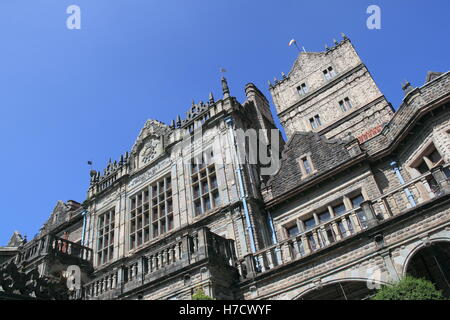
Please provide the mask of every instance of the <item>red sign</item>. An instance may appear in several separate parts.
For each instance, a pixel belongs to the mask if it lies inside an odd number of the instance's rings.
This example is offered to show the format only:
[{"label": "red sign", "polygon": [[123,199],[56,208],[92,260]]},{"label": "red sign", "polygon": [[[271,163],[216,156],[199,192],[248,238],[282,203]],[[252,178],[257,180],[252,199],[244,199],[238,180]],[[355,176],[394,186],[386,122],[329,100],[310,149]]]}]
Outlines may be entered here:
[{"label": "red sign", "polygon": [[378,134],[382,131],[382,127],[383,126],[379,125],[375,127],[374,127],[362,134],[363,135],[358,136],[359,143],[362,143],[372,138]]}]

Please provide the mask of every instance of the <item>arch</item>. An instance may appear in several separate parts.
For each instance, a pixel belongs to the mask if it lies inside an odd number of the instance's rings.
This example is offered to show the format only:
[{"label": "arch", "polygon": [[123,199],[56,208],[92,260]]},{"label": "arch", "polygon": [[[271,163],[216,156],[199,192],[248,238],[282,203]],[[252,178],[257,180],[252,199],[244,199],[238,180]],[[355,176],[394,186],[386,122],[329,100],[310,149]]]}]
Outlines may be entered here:
[{"label": "arch", "polygon": [[434,243],[439,242],[446,242],[450,243],[450,238],[448,237],[437,237],[435,238],[429,239],[429,241],[423,241],[418,244],[409,251],[404,261],[402,271],[402,275],[403,277],[407,275],[407,268],[410,262],[412,257],[420,250]]},{"label": "arch", "polygon": [[439,291],[440,289],[444,296],[448,298],[450,297],[450,241],[447,239],[435,239],[417,246],[409,254],[404,266],[403,275],[409,274],[417,278],[424,278],[432,282]]},{"label": "arch", "polygon": [[306,289],[296,296],[293,300],[360,300],[368,298],[376,292],[376,285],[387,284],[386,282],[374,280],[371,280],[371,283],[375,284],[373,289],[370,289],[367,283],[370,279],[364,278],[345,278],[328,281],[321,284],[320,288],[315,287]]}]

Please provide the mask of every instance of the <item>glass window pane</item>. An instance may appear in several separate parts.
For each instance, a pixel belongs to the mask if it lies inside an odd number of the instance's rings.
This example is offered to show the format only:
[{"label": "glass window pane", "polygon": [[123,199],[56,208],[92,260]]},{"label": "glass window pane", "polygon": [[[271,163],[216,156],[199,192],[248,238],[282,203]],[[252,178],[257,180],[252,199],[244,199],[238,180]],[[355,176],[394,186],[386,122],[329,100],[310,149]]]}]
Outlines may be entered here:
[{"label": "glass window pane", "polygon": [[304,222],[306,230],[312,229],[316,224],[314,218],[310,218],[312,219],[305,220]]},{"label": "glass window pane", "polygon": [[338,216],[339,216],[345,213],[346,211],[346,209],[343,203],[342,203],[338,205],[333,207],[333,211],[337,217]]},{"label": "glass window pane", "polygon": [[360,205],[364,200],[364,199],[362,195],[358,195],[358,196],[351,199],[352,204],[353,208],[361,207],[360,206]]},{"label": "glass window pane", "polygon": [[320,222],[322,223],[327,221],[331,219],[331,216],[328,210],[318,215],[319,219]]},{"label": "glass window pane", "polygon": [[286,229],[289,237],[291,237],[295,236],[299,234],[299,231],[297,225],[291,227]]}]

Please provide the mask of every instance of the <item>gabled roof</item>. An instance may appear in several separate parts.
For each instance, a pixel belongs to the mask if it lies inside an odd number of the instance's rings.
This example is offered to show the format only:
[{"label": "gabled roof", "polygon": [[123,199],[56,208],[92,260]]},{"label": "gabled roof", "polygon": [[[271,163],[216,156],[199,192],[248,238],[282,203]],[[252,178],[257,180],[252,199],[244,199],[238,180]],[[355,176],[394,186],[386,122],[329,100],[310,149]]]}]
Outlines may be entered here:
[{"label": "gabled roof", "polygon": [[[271,189],[272,195],[275,197],[299,186],[313,179],[318,175],[347,161],[353,157],[347,149],[346,144],[355,138],[349,136],[349,141],[340,139],[328,139],[316,133],[308,132],[296,132],[287,143],[282,153],[281,165],[277,173],[270,178],[265,185]],[[300,158],[308,155],[313,167],[313,172],[311,175],[304,177],[300,165]]]},{"label": "gabled roof", "polygon": [[7,247],[18,247],[22,244],[24,240],[21,234],[17,231],[15,231],[11,237],[7,245]]},{"label": "gabled roof", "polygon": [[154,136],[158,137],[163,136],[172,130],[170,127],[162,122],[152,119],[148,119],[150,120],[147,120],[144,126],[141,130],[132,148],[131,153],[135,153],[141,144],[146,138],[150,136]]}]

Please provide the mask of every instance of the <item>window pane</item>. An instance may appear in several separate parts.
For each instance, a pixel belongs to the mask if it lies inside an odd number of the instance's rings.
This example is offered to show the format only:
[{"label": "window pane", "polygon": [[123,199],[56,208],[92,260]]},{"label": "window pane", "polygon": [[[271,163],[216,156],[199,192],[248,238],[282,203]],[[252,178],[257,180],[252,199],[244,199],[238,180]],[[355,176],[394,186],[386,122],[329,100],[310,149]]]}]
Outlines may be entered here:
[{"label": "window pane", "polygon": [[194,207],[195,215],[198,215],[202,213],[201,204],[200,200],[194,202]]},{"label": "window pane", "polygon": [[331,215],[330,215],[329,211],[326,211],[318,215],[320,223],[325,222],[331,219]]},{"label": "window pane", "polygon": [[215,175],[211,175],[213,176],[210,176],[210,179],[211,189],[213,189],[217,188],[217,179]]},{"label": "window pane", "polygon": [[351,199],[352,204],[353,208],[361,207],[360,206],[360,205],[364,200],[364,199],[362,195],[358,195],[358,196]]},{"label": "window pane", "polygon": [[216,190],[213,194],[213,199],[214,203],[213,206],[216,207],[220,206],[220,202],[221,204],[220,199],[219,192],[217,191]]},{"label": "window pane", "polygon": [[337,217],[338,216],[339,216],[345,213],[346,211],[346,209],[343,203],[333,207],[333,211]]},{"label": "window pane", "polygon": [[318,126],[321,126],[322,124],[320,118],[320,117],[321,116],[317,115],[315,116],[315,120]]},{"label": "window pane", "polygon": [[296,225],[292,227],[286,229],[289,237],[292,237],[298,235],[299,233],[298,227]]},{"label": "window pane", "polygon": [[208,194],[207,196],[203,198],[203,200],[205,211],[207,211],[211,209],[211,202]]},{"label": "window pane", "polygon": [[311,169],[310,163],[309,163],[308,159],[304,158],[306,159],[303,159],[303,164],[306,174],[310,174],[312,170]]},{"label": "window pane", "polygon": [[314,218],[310,218],[312,219],[309,219],[305,221],[304,222],[306,230],[312,229],[316,224]]}]

